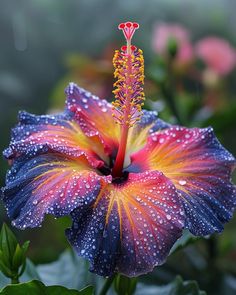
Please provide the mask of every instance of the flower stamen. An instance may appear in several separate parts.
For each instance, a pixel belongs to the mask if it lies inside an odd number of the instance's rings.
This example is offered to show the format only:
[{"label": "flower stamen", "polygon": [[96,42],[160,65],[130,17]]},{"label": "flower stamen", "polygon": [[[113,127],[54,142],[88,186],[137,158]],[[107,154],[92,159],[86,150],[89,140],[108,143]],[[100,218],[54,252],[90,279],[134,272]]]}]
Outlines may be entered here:
[{"label": "flower stamen", "polygon": [[144,79],[144,61],[141,49],[137,49],[135,45],[131,45],[131,41],[135,31],[140,27],[136,22],[128,22],[119,24],[118,28],[122,30],[127,42],[126,45],[121,47],[121,51],[116,50],[113,60],[113,64],[115,69],[114,76],[117,80],[114,84],[116,88],[113,92],[116,99],[113,103],[113,116],[116,122],[121,125],[121,137],[117,156],[113,170],[113,176],[121,176],[123,167],[129,128],[133,126],[136,122],[140,120],[142,113],[141,109],[145,98],[143,89]]}]

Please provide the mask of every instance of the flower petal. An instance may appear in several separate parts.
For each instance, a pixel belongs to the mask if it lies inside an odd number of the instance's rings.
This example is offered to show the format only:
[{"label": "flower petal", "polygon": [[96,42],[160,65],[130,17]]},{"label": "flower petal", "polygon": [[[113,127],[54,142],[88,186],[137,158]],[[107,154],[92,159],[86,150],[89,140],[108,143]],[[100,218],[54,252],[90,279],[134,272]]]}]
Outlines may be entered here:
[{"label": "flower petal", "polygon": [[129,174],[128,179],[123,183],[114,183],[105,185],[102,189],[96,201],[87,211],[78,209],[72,212],[73,223],[72,228],[67,230],[67,236],[70,242],[75,248],[78,254],[90,260],[91,264],[91,271],[104,276],[109,276],[116,272],[120,272],[128,276],[134,276],[151,271],[155,265],[163,264],[174,242],[180,237],[184,221],[183,211],[174,186],[163,174],[157,171],[153,171],[137,174]]},{"label": "flower petal", "polygon": [[[115,123],[115,121],[112,115],[112,105],[105,100],[98,99],[98,97],[79,87],[74,83],[70,83],[66,90],[67,98],[66,105],[68,110],[74,112],[75,118],[83,131],[88,135],[98,132],[105,147],[107,153],[114,158],[117,152],[120,138],[120,125]],[[127,157],[126,162],[129,163],[129,155],[134,152],[142,148],[146,142],[147,136],[149,132],[154,132],[160,129],[167,128],[169,125],[163,121],[157,118],[156,112],[146,111],[144,109],[141,121],[135,124],[133,128],[130,128],[127,146]]]},{"label": "flower petal", "polygon": [[153,133],[157,132],[170,127],[171,126],[167,123],[158,118],[157,119],[157,114],[155,111],[151,111],[143,110],[143,114],[140,121],[139,121],[131,128],[130,128],[129,132],[127,145],[125,162],[124,167],[127,167],[130,163],[130,155],[137,151],[144,147],[147,141],[148,136]]},{"label": "flower petal", "polygon": [[161,132],[151,135],[146,146],[140,151],[132,155],[132,164],[128,167],[127,171],[159,170],[174,183],[181,197],[187,215],[186,226],[194,235],[206,235],[215,232],[220,232],[223,228],[222,224],[228,221],[232,216],[233,211],[236,205],[236,194],[234,185],[230,181],[230,177],[232,170],[235,165],[235,159],[219,142],[216,138],[211,128],[201,129],[196,128],[190,129],[179,127],[172,127]]},{"label": "flower petal", "polygon": [[79,87],[74,83],[70,83],[65,91],[67,95],[66,105],[67,109],[75,113],[75,117],[78,123],[84,132],[88,135],[98,132],[102,139],[108,154],[115,154],[118,148],[118,144],[120,133],[120,126],[116,124],[112,116],[112,105],[105,100],[100,100],[97,96],[93,95],[89,92]]},{"label": "flower petal", "polygon": [[104,165],[101,158],[106,159],[101,142],[99,140],[96,135],[89,137],[86,136],[78,125],[74,120],[73,113],[67,111],[57,115],[47,115],[39,116],[30,114],[26,112],[19,112],[19,123],[12,131],[12,139],[9,148],[4,151],[4,154],[7,159],[13,159],[19,155],[23,155],[32,157],[39,154],[52,151],[71,157],[79,157],[82,155],[86,156],[92,166],[97,167]]},{"label": "flower petal", "polygon": [[96,199],[99,192],[101,184],[100,184],[103,177],[98,175],[89,165],[85,157],[81,157],[73,160],[55,153],[48,153],[32,158],[19,157],[15,160],[12,168],[8,172],[6,180],[6,186],[2,189],[3,195],[3,200],[6,206],[9,217],[13,220],[13,224],[19,228],[33,227],[40,226],[45,214],[52,214],[56,216],[61,216],[68,215],[74,209],[81,206],[86,206]]}]

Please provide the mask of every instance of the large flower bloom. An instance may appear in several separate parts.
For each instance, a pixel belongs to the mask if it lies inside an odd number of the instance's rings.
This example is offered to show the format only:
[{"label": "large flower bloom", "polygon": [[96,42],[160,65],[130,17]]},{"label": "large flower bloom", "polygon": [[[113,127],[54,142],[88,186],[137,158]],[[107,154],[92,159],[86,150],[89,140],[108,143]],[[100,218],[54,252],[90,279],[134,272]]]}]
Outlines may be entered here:
[{"label": "large flower bloom", "polygon": [[[135,276],[152,270],[154,266],[162,264],[176,240],[181,236],[183,228],[188,228],[192,234],[202,236],[222,231],[224,223],[231,218],[236,201],[234,185],[229,180],[235,161],[232,155],[224,149],[215,136],[211,128],[201,129],[172,126],[158,119],[155,112],[145,111],[141,114],[140,103],[143,99],[142,85],[143,71],[143,62],[141,51],[130,45],[131,37],[138,24],[127,23],[120,26],[129,41],[122,54],[117,51],[114,59],[117,81],[115,95],[117,99],[113,106],[72,83],[66,89],[66,105],[63,113],[57,115],[35,116],[22,111],[19,115],[19,124],[13,129],[10,146],[4,151],[4,155],[12,164],[6,179],[6,185],[3,189],[3,199],[9,216],[17,228],[35,227],[41,224],[45,214],[52,214],[57,217],[70,214],[73,221],[72,227],[65,232],[71,244],[79,254],[90,261],[91,271],[104,276],[119,272],[129,276]],[[132,90],[127,84],[132,83]]]},{"label": "large flower bloom", "polygon": [[199,41],[196,45],[196,53],[198,57],[202,59],[210,70],[221,76],[227,75],[235,68],[236,62],[236,52],[234,48],[230,44],[230,43],[223,39],[214,36],[210,36],[203,39]]}]

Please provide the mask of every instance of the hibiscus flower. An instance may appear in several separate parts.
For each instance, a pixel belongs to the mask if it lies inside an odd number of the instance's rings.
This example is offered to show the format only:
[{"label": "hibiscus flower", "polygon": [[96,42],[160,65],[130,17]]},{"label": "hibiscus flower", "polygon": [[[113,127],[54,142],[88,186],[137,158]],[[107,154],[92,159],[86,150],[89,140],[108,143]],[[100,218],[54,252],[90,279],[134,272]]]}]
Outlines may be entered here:
[{"label": "hibiscus flower", "polygon": [[8,216],[13,220],[13,225],[21,229],[40,226],[46,214],[52,214],[57,217],[71,215],[73,222],[71,228],[66,231],[68,239],[79,255],[90,260],[90,270],[102,276],[111,276],[115,271],[130,276],[136,276],[150,271],[157,265],[163,264],[173,245],[186,227],[194,235],[203,236],[216,232],[222,232],[223,224],[231,218],[236,201],[235,188],[230,181],[230,176],[236,160],[217,140],[211,128],[202,129],[173,126],[158,119],[155,112],[142,110],[144,96],[143,89],[144,71],[142,51],[131,44],[132,36],[138,27],[137,23],[126,22],[120,25],[128,44],[115,53],[114,61],[116,82],[114,91],[116,100],[112,105],[70,82],[66,90],[66,104],[64,112],[57,115],[36,116],[25,112],[20,112],[18,125],[13,129],[10,145],[4,152],[4,156],[12,163],[6,178],[6,185],[3,189],[3,200],[7,209]]}]

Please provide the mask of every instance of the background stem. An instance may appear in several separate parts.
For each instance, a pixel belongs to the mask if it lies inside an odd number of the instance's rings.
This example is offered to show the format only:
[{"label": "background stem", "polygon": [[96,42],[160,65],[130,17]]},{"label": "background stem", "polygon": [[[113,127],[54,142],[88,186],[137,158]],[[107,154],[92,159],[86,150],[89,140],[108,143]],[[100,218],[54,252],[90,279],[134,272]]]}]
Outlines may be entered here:
[{"label": "background stem", "polygon": [[173,93],[171,89],[171,86],[168,87],[167,85],[163,84],[161,86],[161,90],[164,98],[165,98],[168,105],[172,113],[176,118],[178,124],[183,125],[184,125],[178,110]]},{"label": "background stem", "polygon": [[108,290],[109,290],[114,280],[116,275],[112,275],[114,276],[109,277],[104,284],[99,294],[100,295],[106,295]]},{"label": "background stem", "polygon": [[19,284],[19,279],[17,278],[11,278],[11,284]]}]

